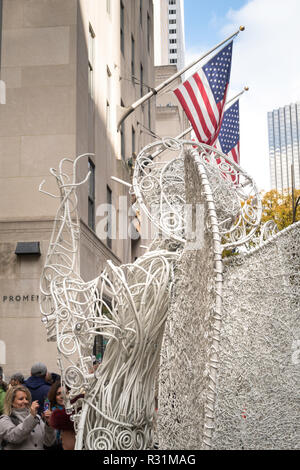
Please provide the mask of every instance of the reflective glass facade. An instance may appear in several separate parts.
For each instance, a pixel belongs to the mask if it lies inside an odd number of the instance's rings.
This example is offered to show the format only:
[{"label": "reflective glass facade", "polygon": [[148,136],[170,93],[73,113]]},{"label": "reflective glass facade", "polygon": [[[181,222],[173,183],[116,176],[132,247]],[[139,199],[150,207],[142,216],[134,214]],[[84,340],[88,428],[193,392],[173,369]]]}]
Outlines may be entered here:
[{"label": "reflective glass facade", "polygon": [[300,189],[300,102],[293,104],[268,112],[269,149],[270,168],[271,188],[281,191],[292,187],[291,174],[291,165],[294,164],[295,185],[296,189]]}]

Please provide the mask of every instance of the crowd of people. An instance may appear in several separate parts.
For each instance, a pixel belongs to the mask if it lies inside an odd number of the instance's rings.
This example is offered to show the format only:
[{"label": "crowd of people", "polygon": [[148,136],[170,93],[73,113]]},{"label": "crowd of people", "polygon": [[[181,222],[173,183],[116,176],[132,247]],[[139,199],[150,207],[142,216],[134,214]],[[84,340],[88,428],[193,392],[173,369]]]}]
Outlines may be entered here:
[{"label": "crowd of people", "polygon": [[59,374],[49,373],[45,364],[38,362],[32,366],[30,376],[26,381],[22,373],[18,372],[12,375],[8,384],[3,379],[3,370],[0,366],[0,450],[73,450],[75,445],[75,437],[74,424],[65,410],[63,392]]}]

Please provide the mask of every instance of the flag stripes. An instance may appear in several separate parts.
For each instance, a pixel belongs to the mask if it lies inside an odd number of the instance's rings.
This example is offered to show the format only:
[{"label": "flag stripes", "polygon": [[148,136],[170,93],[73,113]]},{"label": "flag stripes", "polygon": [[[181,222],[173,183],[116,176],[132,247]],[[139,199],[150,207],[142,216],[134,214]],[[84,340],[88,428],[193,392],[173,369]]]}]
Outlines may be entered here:
[{"label": "flag stripes", "polygon": [[197,139],[201,142],[211,145],[215,142],[219,132],[222,120],[227,94],[230,76],[232,51],[232,42],[231,42],[202,67],[177,88],[173,91],[187,116],[195,132]]}]

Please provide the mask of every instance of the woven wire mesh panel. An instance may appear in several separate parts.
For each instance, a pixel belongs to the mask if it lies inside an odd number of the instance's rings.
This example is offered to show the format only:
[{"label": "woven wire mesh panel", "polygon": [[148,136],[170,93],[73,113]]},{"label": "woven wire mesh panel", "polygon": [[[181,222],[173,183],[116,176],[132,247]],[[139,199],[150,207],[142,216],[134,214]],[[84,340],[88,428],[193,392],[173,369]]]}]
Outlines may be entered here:
[{"label": "woven wire mesh panel", "polygon": [[192,250],[185,248],[182,258],[177,263],[175,271],[175,282],[172,293],[162,348],[159,383],[158,422],[157,428],[159,449],[201,449],[203,445],[203,434],[206,408],[208,403],[209,377],[209,362],[212,344],[214,310],[215,306],[215,285],[214,254],[210,229],[203,224],[207,217],[207,210],[201,190],[200,177],[195,168],[193,157],[187,155],[185,163],[186,175],[186,196],[187,202],[196,201],[204,206],[205,217],[202,223],[203,236],[201,248]]},{"label": "woven wire mesh panel", "polygon": [[[186,200],[204,204],[203,231],[203,245],[193,250],[185,249],[175,271],[175,280],[162,348],[159,391],[158,441],[160,449],[294,449],[299,447],[299,362],[296,349],[299,344],[299,271],[299,224],[289,228],[246,255],[227,259],[223,275],[222,303],[220,329],[215,328],[217,292],[215,262],[216,250],[212,240],[215,236],[208,213],[210,204],[206,205],[203,195],[203,181],[199,176],[195,163],[186,157]],[[217,381],[211,380],[213,368],[218,371]],[[212,344],[216,339],[219,344],[216,352]],[[211,361],[215,352],[217,360]]]},{"label": "woven wire mesh panel", "polygon": [[296,224],[283,231],[257,249],[245,256],[233,257],[226,262],[224,272],[222,326],[220,341],[220,364],[215,415],[215,432],[212,442],[214,449],[299,449],[300,438],[299,417],[299,392],[300,380],[299,361],[293,359],[293,351],[300,337],[300,289],[299,285],[300,269],[299,247],[300,239],[300,224]]},{"label": "woven wire mesh panel", "polygon": [[[202,449],[204,418],[204,409],[208,384],[207,377],[207,364],[209,359],[211,323],[210,319],[214,306],[213,283],[213,262],[209,248],[209,237],[205,237],[205,246],[204,250],[192,251],[184,254],[176,269],[175,274],[176,281],[166,324],[162,351],[159,384],[158,425],[158,443],[160,449]],[[192,273],[193,278],[199,280],[197,289],[187,273]]]}]

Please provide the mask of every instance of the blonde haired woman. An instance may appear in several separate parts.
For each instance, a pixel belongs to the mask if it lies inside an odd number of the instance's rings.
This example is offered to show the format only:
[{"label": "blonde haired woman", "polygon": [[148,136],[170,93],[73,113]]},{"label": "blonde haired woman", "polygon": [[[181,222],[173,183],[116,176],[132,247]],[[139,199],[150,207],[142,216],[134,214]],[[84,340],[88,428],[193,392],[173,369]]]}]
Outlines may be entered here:
[{"label": "blonde haired woman", "polygon": [[7,450],[44,450],[44,445],[49,447],[55,442],[55,431],[47,424],[50,417],[50,412],[45,413],[46,424],[37,413],[39,408],[39,404],[37,400],[31,403],[31,394],[25,386],[19,385],[9,389],[6,394],[4,402],[4,413],[0,420],[0,441],[2,441],[2,449]]}]

